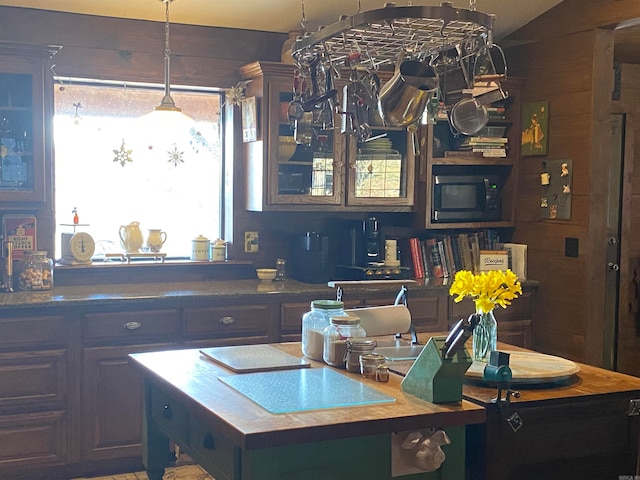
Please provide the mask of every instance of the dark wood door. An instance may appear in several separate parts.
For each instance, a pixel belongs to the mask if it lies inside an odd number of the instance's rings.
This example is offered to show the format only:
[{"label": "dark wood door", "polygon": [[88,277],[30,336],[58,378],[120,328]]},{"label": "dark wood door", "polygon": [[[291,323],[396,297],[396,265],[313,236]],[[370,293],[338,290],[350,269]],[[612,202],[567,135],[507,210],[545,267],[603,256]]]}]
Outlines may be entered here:
[{"label": "dark wood door", "polygon": [[81,449],[83,461],[97,461],[137,457],[142,458],[142,421],[143,387],[142,380],[128,364],[128,354],[136,352],[144,352],[170,349],[172,344],[155,344],[140,346],[106,347],[84,348],[82,355],[82,377],[81,390],[82,420]]}]

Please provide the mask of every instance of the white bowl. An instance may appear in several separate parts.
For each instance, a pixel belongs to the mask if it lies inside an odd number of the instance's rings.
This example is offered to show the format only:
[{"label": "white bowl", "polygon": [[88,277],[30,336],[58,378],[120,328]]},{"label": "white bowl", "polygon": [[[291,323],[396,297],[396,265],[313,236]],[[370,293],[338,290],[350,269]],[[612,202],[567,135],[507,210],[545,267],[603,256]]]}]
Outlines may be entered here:
[{"label": "white bowl", "polygon": [[258,278],[263,281],[272,281],[276,276],[276,269],[264,268],[262,269],[256,269],[256,273]]}]

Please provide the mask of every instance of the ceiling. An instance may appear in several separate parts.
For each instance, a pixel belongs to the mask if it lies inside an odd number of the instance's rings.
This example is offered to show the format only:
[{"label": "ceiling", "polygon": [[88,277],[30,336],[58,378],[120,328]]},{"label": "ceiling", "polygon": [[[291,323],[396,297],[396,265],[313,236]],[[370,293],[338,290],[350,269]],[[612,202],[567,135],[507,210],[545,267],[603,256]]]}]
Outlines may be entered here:
[{"label": "ceiling", "polygon": [[[358,12],[358,4],[361,12],[384,7],[383,0],[172,0],[170,8],[170,23],[212,26],[286,33],[291,30],[299,30],[303,3],[308,31],[315,31],[320,25],[328,25],[338,20],[339,15],[352,15]],[[161,0],[0,0],[0,6],[11,6],[125,18],[164,21],[165,9]],[[494,29],[494,39],[499,40],[561,2],[561,0],[529,0],[525,1],[503,0],[474,0],[477,11],[497,14]],[[441,2],[437,0],[403,0],[395,2],[398,6],[415,5],[439,6]],[[453,3],[455,7],[470,9],[470,3],[459,1]]]}]

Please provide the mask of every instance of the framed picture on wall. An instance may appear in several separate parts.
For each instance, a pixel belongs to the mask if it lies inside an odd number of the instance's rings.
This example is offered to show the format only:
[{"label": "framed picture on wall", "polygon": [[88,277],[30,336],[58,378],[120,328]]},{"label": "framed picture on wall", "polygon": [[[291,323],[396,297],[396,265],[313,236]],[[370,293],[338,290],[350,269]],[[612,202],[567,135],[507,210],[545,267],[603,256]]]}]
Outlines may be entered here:
[{"label": "framed picture on wall", "polygon": [[257,123],[257,104],[256,97],[248,97],[243,99],[241,104],[242,118],[242,123],[243,141],[244,143],[255,141],[258,139]]},{"label": "framed picture on wall", "polygon": [[521,154],[524,156],[541,155],[547,155],[548,137],[549,105],[548,101],[523,103],[522,110]]}]

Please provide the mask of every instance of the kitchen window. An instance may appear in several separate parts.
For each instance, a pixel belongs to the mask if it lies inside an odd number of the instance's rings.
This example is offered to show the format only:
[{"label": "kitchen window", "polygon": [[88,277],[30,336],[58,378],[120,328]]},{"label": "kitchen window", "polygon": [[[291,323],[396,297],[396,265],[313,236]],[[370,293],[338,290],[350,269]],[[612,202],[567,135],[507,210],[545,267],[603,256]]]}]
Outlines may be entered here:
[{"label": "kitchen window", "polygon": [[56,258],[60,258],[60,233],[73,231],[74,209],[77,213],[81,230],[90,233],[96,241],[95,261],[110,253],[122,253],[119,231],[121,226],[137,221],[146,240],[149,229],[162,229],[168,238],[160,250],[170,258],[189,258],[192,238],[203,235],[213,240],[222,236],[222,145],[220,123],[220,110],[225,98],[222,92],[213,90],[172,88],[171,95],[175,102],[193,121],[152,127],[146,115],[161,101],[164,91],[162,87],[60,79],[55,89],[54,141],[55,153],[55,186]]}]

